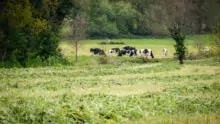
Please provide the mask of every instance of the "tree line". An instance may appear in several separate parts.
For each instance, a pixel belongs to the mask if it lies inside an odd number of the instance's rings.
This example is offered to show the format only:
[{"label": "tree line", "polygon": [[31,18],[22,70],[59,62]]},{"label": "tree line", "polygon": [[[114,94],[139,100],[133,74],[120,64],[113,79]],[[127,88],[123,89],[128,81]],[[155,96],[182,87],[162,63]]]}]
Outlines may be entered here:
[{"label": "tree line", "polygon": [[88,37],[93,38],[93,37],[110,38],[128,36],[136,35],[140,36],[159,35],[165,35],[169,33],[166,27],[168,21],[173,22],[179,18],[183,19],[182,16],[185,16],[183,32],[188,34],[192,34],[209,33],[212,29],[212,27],[216,20],[219,14],[219,10],[220,4],[219,0],[177,0],[139,0],[85,0],[77,1],[79,0],[74,0],[74,8],[70,11],[72,11],[68,16],[73,19],[76,15],[80,15],[84,17],[90,24],[88,32]]}]

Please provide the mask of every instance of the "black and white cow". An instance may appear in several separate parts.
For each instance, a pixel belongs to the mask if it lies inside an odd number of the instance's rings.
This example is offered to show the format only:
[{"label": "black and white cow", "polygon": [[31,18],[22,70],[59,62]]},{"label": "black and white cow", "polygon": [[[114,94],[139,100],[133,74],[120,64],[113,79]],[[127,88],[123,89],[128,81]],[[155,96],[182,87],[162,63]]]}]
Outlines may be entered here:
[{"label": "black and white cow", "polygon": [[127,51],[125,50],[121,50],[118,54],[118,56],[121,56],[126,55]]},{"label": "black and white cow", "polygon": [[118,55],[118,56],[122,56],[128,54],[129,54],[130,58],[131,57],[136,55],[136,51],[137,51],[134,47],[128,46],[123,47],[123,50],[120,51]]},{"label": "black and white cow", "polygon": [[120,49],[118,48],[112,48],[111,51],[110,49],[108,53],[110,57],[111,56],[112,56],[113,53],[118,53],[119,55]]},{"label": "black and white cow", "polygon": [[128,52],[130,57],[135,56],[138,54],[136,53],[137,51],[135,47],[128,46],[124,46],[123,49],[127,51],[127,54]]},{"label": "black and white cow", "polygon": [[137,52],[136,52],[138,56],[144,56],[148,57],[151,56],[151,58],[155,58],[154,57],[153,53],[151,49],[140,49],[142,50],[137,50]]},{"label": "black and white cow", "polygon": [[148,56],[146,57],[151,56],[151,58],[154,58],[154,55],[151,49],[144,49],[144,54]]},{"label": "black and white cow", "polygon": [[133,50],[136,50],[136,48],[129,46],[124,46],[123,49],[126,50],[131,50],[129,51]]},{"label": "black and white cow", "polygon": [[136,54],[137,52],[137,56],[145,56],[144,51],[146,49],[139,49],[141,50],[137,50]]},{"label": "black and white cow", "polygon": [[162,51],[162,55],[164,56],[168,56],[168,51],[165,47]]},{"label": "black and white cow", "polygon": [[106,55],[104,51],[105,50],[103,50],[99,48],[90,48],[90,54],[91,56],[96,55]]}]

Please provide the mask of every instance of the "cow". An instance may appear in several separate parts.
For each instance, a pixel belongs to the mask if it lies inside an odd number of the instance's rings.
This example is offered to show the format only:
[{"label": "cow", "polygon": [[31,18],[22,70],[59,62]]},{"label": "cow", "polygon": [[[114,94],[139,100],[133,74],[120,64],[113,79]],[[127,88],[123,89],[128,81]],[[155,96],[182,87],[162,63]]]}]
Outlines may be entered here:
[{"label": "cow", "polygon": [[147,56],[145,57],[151,56],[153,59],[154,57],[153,53],[151,49],[139,49],[141,50],[137,50],[136,54],[139,56]]},{"label": "cow", "polygon": [[130,57],[138,55],[137,54],[137,50],[135,49],[130,51],[130,56],[129,54]]},{"label": "cow", "polygon": [[137,50],[136,54],[138,55],[136,56],[143,56],[144,54],[144,49],[139,49],[141,50]]},{"label": "cow", "polygon": [[129,54],[130,58],[131,57],[136,55],[136,50],[121,50],[118,54],[118,56],[122,56],[128,54]]},{"label": "cow", "polygon": [[99,48],[90,48],[90,54],[91,56],[96,55],[106,55],[104,51],[105,50],[103,50]]},{"label": "cow", "polygon": [[209,47],[207,46],[205,46],[203,51],[206,53],[209,52]]},{"label": "cow", "polygon": [[126,50],[136,50],[136,48],[129,46],[124,46],[123,49]]},{"label": "cow", "polygon": [[118,56],[121,56],[126,55],[127,51],[125,50],[121,50],[118,54]]},{"label": "cow", "polygon": [[108,52],[111,57],[113,53],[118,53],[119,55],[120,49],[118,48],[111,48],[113,49],[109,50],[109,52]]},{"label": "cow", "polygon": [[144,49],[143,53],[148,57],[149,56],[151,56],[151,58],[155,58],[154,57],[153,53],[151,49]]},{"label": "cow", "polygon": [[124,46],[122,50],[119,52],[118,56],[122,56],[128,54],[129,54],[130,57],[134,56],[138,53],[136,53],[137,51],[134,47],[128,46]]},{"label": "cow", "polygon": [[162,55],[164,56],[168,56],[168,51],[165,47],[162,51]]}]

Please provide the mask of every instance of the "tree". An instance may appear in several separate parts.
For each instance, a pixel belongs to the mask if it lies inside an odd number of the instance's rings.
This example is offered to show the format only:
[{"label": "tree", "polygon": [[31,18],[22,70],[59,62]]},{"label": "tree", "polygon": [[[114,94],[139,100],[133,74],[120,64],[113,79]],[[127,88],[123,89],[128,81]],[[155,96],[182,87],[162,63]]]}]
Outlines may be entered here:
[{"label": "tree", "polygon": [[69,33],[67,35],[67,37],[69,40],[73,45],[74,47],[75,45],[75,52],[76,62],[78,62],[78,49],[80,46],[80,41],[81,41],[86,37],[86,33],[88,25],[87,21],[81,16],[78,15],[74,20],[69,20],[68,25],[70,27],[68,32],[65,33]]},{"label": "tree", "polygon": [[120,34],[130,34],[128,33],[135,34],[137,31],[138,33],[138,25],[139,25],[138,23],[140,19],[141,15],[138,11],[131,7],[133,6],[128,2],[121,2],[123,1],[115,3],[114,8],[116,15],[116,23],[119,30]]},{"label": "tree", "polygon": [[[174,45],[176,52],[174,55],[175,55],[178,57],[180,64],[183,64],[183,61],[188,51],[185,42],[185,35],[186,31],[189,33],[190,33],[190,24],[191,20],[194,20],[194,16],[191,12],[193,9],[193,5],[186,0],[177,0],[179,1],[173,0],[165,0],[163,1],[158,1],[162,11],[162,13],[160,10],[158,15],[157,13],[157,18],[159,18],[159,22],[162,22],[167,28],[171,37],[175,40],[176,44]],[[186,28],[187,30],[185,30]],[[162,15],[164,16],[161,16]]]},{"label": "tree", "polygon": [[58,38],[58,31],[61,23],[66,15],[69,11],[70,7],[72,7],[71,0],[14,0],[12,1],[0,1],[0,51],[1,61],[9,61],[14,60],[19,61],[22,66],[25,67],[25,61],[29,58],[39,58],[43,61],[52,56],[56,55],[57,51],[56,50],[58,46],[59,39]]},{"label": "tree", "polygon": [[178,26],[178,25],[175,24],[173,27],[168,27],[168,31],[169,29],[170,34],[175,41],[176,43],[174,46],[176,51],[175,55],[178,57],[180,64],[183,64],[183,59],[184,59],[186,55],[188,50],[187,49],[185,43],[185,36],[186,35],[182,34],[181,30]]}]

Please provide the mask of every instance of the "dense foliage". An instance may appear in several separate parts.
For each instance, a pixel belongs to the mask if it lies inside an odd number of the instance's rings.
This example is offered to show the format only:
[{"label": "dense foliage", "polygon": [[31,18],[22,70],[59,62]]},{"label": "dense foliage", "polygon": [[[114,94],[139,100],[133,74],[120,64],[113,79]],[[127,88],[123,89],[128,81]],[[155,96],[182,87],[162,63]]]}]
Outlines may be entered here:
[{"label": "dense foliage", "polygon": [[217,1],[199,0],[184,0],[183,4],[182,6],[180,1],[172,0],[167,0],[163,1],[159,0],[90,0],[92,1],[84,0],[78,1],[74,0],[74,6],[71,10],[71,14],[67,17],[73,18],[77,15],[82,15],[87,19],[90,24],[90,29],[88,33],[90,38],[95,38],[99,37],[103,38],[124,37],[132,36],[136,35],[140,36],[155,35],[164,35],[169,34],[166,28],[167,23],[175,22],[178,19],[182,21],[182,17],[184,16],[183,26],[183,32],[188,34],[191,33],[205,33],[209,32],[213,25],[216,20],[215,19],[219,14],[218,9],[220,4],[217,3]]},{"label": "dense foliage", "polygon": [[68,1],[64,0],[63,1],[53,0],[22,0],[23,1],[17,0],[11,1],[1,1],[0,6],[0,51],[1,61],[17,61],[24,67],[25,67],[28,59],[33,58],[40,58],[42,62],[50,57],[58,54],[56,51],[59,42],[57,33],[60,25],[67,12],[65,12],[65,7],[68,8]]}]

